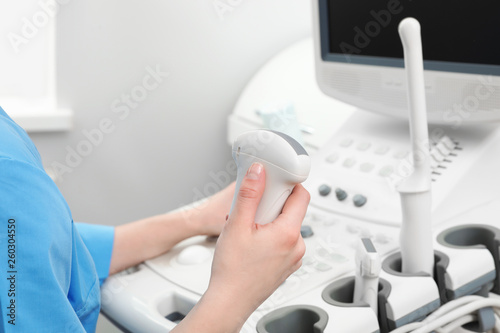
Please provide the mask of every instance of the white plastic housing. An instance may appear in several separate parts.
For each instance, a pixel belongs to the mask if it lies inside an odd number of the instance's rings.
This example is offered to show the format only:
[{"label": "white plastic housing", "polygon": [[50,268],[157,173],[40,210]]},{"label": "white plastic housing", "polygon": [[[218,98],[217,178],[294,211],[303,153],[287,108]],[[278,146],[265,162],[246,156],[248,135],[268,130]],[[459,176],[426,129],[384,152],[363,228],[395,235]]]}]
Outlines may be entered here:
[{"label": "white plastic housing", "polygon": [[276,219],[281,212],[283,206],[295,185],[300,183],[306,180],[309,174],[310,168],[310,158],[304,148],[296,141],[292,138],[281,133],[267,130],[256,130],[241,134],[234,142],[232,150],[232,154],[238,168],[235,194],[231,209],[231,213],[234,207],[241,183],[247,171],[254,162],[259,162],[264,166],[266,177],[266,183],[265,190],[256,213],[255,222],[259,224],[266,224]]},{"label": "white plastic housing", "polygon": [[[353,300],[354,302],[363,301],[370,305],[374,313],[378,313],[378,294],[379,276],[381,269],[381,262],[379,254],[376,251],[370,239],[359,239],[357,247],[355,261],[356,269],[354,293]],[[369,242],[367,246],[365,242]]]},{"label": "white plastic housing", "polygon": [[400,193],[403,214],[400,240],[401,244],[402,266],[403,273],[413,274],[422,272],[433,276],[434,266],[434,255],[432,237],[432,228],[431,211],[432,207],[431,194],[431,175],[426,103],[424,77],[422,46],[419,22],[413,18],[406,18],[399,25],[399,32],[403,45],[408,88],[408,101],[410,129],[412,148],[413,173],[401,183],[398,189]]},{"label": "white plastic housing", "polygon": [[404,318],[415,314],[425,315],[424,309],[431,304],[438,301],[440,299],[438,287],[432,277],[428,276],[402,276],[394,275],[382,270],[380,277],[390,283],[391,287],[391,291],[387,301],[386,307],[388,319],[397,322]]},{"label": "white plastic housing", "polygon": [[400,232],[400,243],[402,259],[402,271],[407,274],[426,273],[433,276],[434,266],[434,254],[432,234],[431,197],[430,191],[418,193],[400,193],[402,206],[403,221]]}]

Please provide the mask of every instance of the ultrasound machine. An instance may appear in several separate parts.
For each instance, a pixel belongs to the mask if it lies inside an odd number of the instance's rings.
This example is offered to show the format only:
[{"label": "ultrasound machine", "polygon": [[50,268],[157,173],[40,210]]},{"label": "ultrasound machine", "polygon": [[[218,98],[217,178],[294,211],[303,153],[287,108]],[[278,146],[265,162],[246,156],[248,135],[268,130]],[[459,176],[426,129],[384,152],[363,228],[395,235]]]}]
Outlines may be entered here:
[{"label": "ultrasound machine", "polygon": [[[491,0],[479,1],[381,0],[367,1],[345,0],[311,0],[313,19],[313,38],[300,41],[278,54],[256,73],[241,95],[228,121],[228,143],[237,145],[242,136],[266,128],[294,139],[288,141],[299,156],[305,150],[310,158],[310,173],[303,184],[311,194],[311,202],[301,230],[306,246],[302,267],[289,277],[248,319],[240,332],[253,333],[500,332],[500,30],[500,2]],[[207,288],[216,239],[195,237],[180,243],[169,252],[108,278],[102,288],[102,312],[125,332],[168,332],[190,311]]]}]

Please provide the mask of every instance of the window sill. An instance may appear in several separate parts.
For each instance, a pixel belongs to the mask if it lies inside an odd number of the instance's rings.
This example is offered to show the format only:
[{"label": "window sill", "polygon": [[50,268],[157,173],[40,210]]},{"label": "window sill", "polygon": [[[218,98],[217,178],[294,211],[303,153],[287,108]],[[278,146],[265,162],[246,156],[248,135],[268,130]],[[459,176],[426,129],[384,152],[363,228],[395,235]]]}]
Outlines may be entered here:
[{"label": "window sill", "polygon": [[12,119],[27,132],[53,132],[68,131],[72,129],[74,116],[73,111],[69,109],[55,107],[53,103],[46,103],[24,102],[11,100],[9,101],[2,101],[1,106]]}]

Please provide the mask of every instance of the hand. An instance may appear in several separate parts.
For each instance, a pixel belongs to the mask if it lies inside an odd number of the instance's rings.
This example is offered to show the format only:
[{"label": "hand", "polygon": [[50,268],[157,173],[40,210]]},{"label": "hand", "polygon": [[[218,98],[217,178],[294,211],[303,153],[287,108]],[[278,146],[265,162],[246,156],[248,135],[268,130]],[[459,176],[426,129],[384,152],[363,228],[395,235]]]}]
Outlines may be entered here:
[{"label": "hand", "polygon": [[234,195],[235,187],[235,182],[233,182],[222,190],[207,199],[199,205],[192,208],[188,211],[186,213],[194,227],[197,234],[200,235],[216,236],[220,234],[226,222],[231,206]]},{"label": "hand", "polygon": [[[301,266],[302,258],[305,252],[305,245],[300,233],[300,228],[306,212],[310,197],[308,192],[300,185],[296,186],[285,204],[281,214],[275,221],[265,225],[258,225],[254,221],[256,211],[265,187],[265,173],[261,164],[254,164],[249,170],[240,187],[235,207],[218,240],[212,267],[212,274],[208,290],[197,305],[177,328],[179,332],[191,332],[203,328],[205,332],[237,332],[255,309],[276,290],[283,281]],[[209,326],[214,330],[206,330]]]},{"label": "hand", "polygon": [[258,225],[254,221],[256,211],[265,187],[265,173],[263,167],[255,163],[250,169],[241,186],[234,211],[229,218],[228,222],[218,241],[212,268],[211,286],[224,292],[236,296],[240,301],[246,295],[252,312],[261,303],[291,274],[301,266],[301,260],[305,252],[305,245],[300,233],[300,228],[306,212],[309,201],[309,194],[301,185],[297,185],[288,199],[281,214],[275,221],[265,225]]}]

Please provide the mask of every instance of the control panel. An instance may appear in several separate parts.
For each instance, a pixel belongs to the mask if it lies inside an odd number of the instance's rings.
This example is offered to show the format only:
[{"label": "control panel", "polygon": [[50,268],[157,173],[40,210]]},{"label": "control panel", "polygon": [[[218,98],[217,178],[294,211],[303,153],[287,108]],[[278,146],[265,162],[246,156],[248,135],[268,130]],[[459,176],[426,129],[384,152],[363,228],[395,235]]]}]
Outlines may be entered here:
[{"label": "control panel", "polygon": [[[402,219],[400,197],[396,189],[399,183],[413,171],[413,165],[406,123],[391,121],[376,115],[360,113],[353,115],[346,123],[312,158],[313,169],[305,185],[312,195],[311,205],[326,211],[364,220],[379,224],[399,226]],[[431,127],[429,139],[433,205],[434,211],[448,205],[447,200],[449,194],[462,179],[467,176],[469,170],[494,141],[495,131],[488,128],[475,133],[466,129],[457,130],[442,127],[438,128]],[[477,204],[472,196],[463,206],[464,210]]]}]

